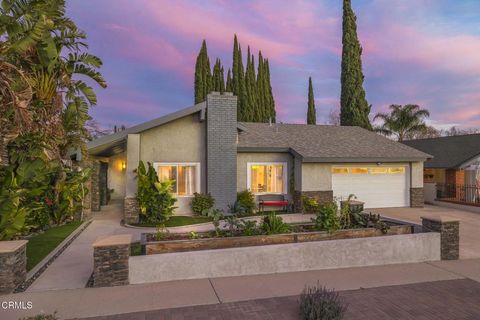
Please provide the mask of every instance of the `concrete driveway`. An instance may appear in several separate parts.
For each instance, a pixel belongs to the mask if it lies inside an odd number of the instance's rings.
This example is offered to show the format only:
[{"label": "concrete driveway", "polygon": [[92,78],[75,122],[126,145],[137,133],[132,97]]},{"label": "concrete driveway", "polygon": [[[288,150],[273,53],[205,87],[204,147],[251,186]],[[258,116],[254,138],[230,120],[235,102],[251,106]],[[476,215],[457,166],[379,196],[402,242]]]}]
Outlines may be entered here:
[{"label": "concrete driveway", "polygon": [[426,215],[439,215],[457,218],[460,222],[460,259],[467,259],[480,258],[480,214],[462,210],[444,207],[427,205],[423,208],[388,208],[368,209],[365,211],[373,212],[387,217],[421,224],[421,216]]}]

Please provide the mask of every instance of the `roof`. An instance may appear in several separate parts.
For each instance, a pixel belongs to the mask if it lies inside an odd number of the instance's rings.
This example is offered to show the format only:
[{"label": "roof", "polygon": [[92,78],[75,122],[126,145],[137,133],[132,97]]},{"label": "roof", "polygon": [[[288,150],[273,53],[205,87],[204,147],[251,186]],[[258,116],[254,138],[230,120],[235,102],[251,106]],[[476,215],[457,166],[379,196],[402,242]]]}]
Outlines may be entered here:
[{"label": "roof", "polygon": [[345,126],[290,124],[243,123],[240,124],[248,130],[239,134],[238,150],[242,152],[283,151],[289,151],[302,158],[303,162],[383,162],[406,161],[423,161],[431,157],[430,155],[384,137],[359,127]]},{"label": "roof", "polygon": [[125,144],[128,134],[134,134],[139,133],[178,119],[198,112],[202,112],[202,118],[207,104],[203,102],[192,106],[166,115],[138,125],[131,127],[119,132],[98,138],[87,143],[87,148],[90,154],[105,156],[109,156],[116,153],[121,150],[125,149]]},{"label": "roof", "polygon": [[459,167],[466,162],[480,155],[480,134],[473,134],[469,135],[442,137],[403,141],[404,144],[430,154],[435,157],[425,163],[425,167],[430,168],[455,168]]}]

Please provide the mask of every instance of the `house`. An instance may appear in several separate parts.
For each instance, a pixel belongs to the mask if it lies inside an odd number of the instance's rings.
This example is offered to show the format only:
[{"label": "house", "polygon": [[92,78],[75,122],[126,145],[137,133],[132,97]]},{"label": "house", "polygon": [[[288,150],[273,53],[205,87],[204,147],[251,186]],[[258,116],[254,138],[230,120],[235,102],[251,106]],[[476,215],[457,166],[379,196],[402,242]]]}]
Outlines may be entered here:
[{"label": "house", "polygon": [[301,210],[301,195],[312,196],[320,201],[327,201],[355,194],[368,207],[399,207],[423,205],[423,164],[429,155],[361,128],[317,125],[252,123],[237,122],[237,98],[229,93],[210,93],[205,102],[193,106],[93,141],[88,144],[89,157],[100,163],[95,178],[99,190],[92,191],[92,197],[99,197],[102,204],[109,189],[114,189],[110,197],[124,200],[125,221],[132,222],[138,221],[138,212],[135,199],[137,187],[135,172],[140,160],[154,164],[160,179],[176,180],[173,190],[178,200],[175,214],[191,214],[190,203],[194,192],[210,192],[215,200],[216,207],[226,210],[236,199],[237,192],[249,189],[257,196],[264,194],[280,194],[296,205],[294,210]]},{"label": "house", "polygon": [[424,181],[427,188],[433,188],[433,195],[429,197],[430,202],[434,200],[439,200],[455,202],[459,202],[463,204],[475,204],[480,205],[480,199],[479,195],[480,185],[480,134],[453,136],[423,139],[404,141],[404,144],[434,156],[425,163],[424,174]]}]

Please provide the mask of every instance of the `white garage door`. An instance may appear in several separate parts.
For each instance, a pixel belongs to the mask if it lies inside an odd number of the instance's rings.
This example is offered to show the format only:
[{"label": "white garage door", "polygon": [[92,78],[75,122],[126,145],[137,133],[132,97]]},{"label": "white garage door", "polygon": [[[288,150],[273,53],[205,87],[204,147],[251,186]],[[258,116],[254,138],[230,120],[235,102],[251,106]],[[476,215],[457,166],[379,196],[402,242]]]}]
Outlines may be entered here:
[{"label": "white garage door", "polygon": [[408,166],[396,166],[386,167],[374,166],[376,167],[360,166],[356,167],[350,166],[334,166],[332,169],[332,187],[334,196],[338,199],[347,199],[350,194],[354,194],[357,198],[357,200],[365,202],[365,208],[398,207],[405,207],[409,206],[409,173]]}]

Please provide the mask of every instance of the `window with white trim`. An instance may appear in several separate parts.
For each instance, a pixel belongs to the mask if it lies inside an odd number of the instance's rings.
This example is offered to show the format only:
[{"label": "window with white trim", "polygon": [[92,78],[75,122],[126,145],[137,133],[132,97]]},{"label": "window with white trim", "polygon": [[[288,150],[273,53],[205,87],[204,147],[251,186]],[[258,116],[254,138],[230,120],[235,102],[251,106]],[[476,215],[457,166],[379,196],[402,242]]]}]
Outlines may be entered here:
[{"label": "window with white trim", "polygon": [[200,163],[155,163],[156,168],[160,183],[161,182],[169,180],[174,181],[172,188],[172,193],[178,196],[192,196],[196,192],[200,192]]},{"label": "window with white trim", "polygon": [[247,168],[247,186],[250,191],[254,193],[276,193],[283,194],[287,193],[287,163],[281,162],[273,162],[271,163],[248,163]]}]

